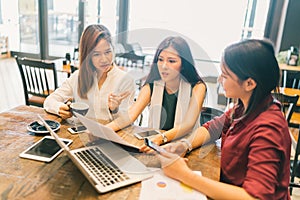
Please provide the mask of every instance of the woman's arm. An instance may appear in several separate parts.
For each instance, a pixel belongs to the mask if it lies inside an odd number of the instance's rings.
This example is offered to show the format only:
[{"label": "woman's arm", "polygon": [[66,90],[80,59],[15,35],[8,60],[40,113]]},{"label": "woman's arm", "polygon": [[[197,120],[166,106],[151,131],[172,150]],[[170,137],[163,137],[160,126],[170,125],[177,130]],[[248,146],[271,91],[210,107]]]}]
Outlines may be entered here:
[{"label": "woman's arm", "polygon": [[129,125],[134,122],[137,118],[142,112],[147,105],[149,104],[150,100],[150,88],[149,84],[148,84],[143,87],[142,88],[136,101],[129,107],[128,112],[124,112],[119,115],[115,120],[106,125],[107,126],[111,128],[115,131],[117,131]]},{"label": "woman's arm", "polygon": [[47,97],[45,101],[43,106],[46,111],[51,113],[59,115],[59,111],[61,107],[65,107],[66,106],[65,103],[66,101],[73,98],[73,89],[74,85],[77,85],[78,75],[78,71],[72,74],[70,78],[66,79],[67,80],[63,82],[63,84]]},{"label": "woman's arm", "polygon": [[[194,85],[192,92],[192,95],[187,112],[184,117],[185,120],[181,123],[173,128],[165,132],[164,133],[168,140],[168,141],[172,141],[172,140],[183,136],[187,133],[192,130],[195,125],[197,120],[198,120],[201,110],[205,98],[206,92],[206,88],[205,84],[201,83]],[[163,136],[159,135],[152,139],[152,141],[159,145],[163,143],[162,137]]]},{"label": "woman's arm", "polygon": [[134,101],[135,91],[135,83],[133,78],[127,75],[124,75],[116,86],[115,91],[109,94],[108,97],[108,108],[111,114],[110,119],[114,119],[118,117],[121,112],[127,112],[128,108],[132,105]]},{"label": "woman's arm", "polygon": [[164,173],[168,176],[181,182],[199,191],[213,199],[228,199],[232,200],[237,199],[256,199],[249,194],[241,187],[236,186],[215,181],[205,177],[199,175],[194,172],[188,167],[184,158],[174,159],[173,155],[168,154],[161,156],[162,164],[167,163],[169,164],[163,168]]},{"label": "woman's arm", "polygon": [[133,104],[135,95],[136,87],[134,79],[130,76],[126,74],[120,81],[120,83],[117,89],[117,92],[113,94],[115,94],[118,95],[128,91],[129,95],[125,97],[127,98],[122,99],[122,100],[119,105],[119,110],[122,111],[127,111],[129,107]]}]

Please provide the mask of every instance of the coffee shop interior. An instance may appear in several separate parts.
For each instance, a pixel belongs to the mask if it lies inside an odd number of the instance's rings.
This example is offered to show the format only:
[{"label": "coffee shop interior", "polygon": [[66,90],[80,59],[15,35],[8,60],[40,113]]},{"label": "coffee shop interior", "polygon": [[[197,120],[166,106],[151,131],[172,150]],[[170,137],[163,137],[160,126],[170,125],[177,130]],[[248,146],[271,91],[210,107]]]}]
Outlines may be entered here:
[{"label": "coffee shop interior", "polygon": [[[246,38],[269,38],[273,43],[281,71],[281,91],[290,95],[300,94],[300,71],[297,67],[300,63],[299,55],[300,41],[300,0],[228,0],[224,1],[214,0],[207,1],[203,0],[150,0],[27,0],[0,0],[0,113],[0,135],[4,128],[4,119],[7,112],[21,112],[24,107],[18,107],[27,105],[24,83],[15,58],[27,57],[42,62],[54,63],[56,80],[48,82],[51,87],[57,88],[73,73],[78,63],[79,40],[84,29],[91,24],[104,24],[111,32],[113,40],[116,64],[125,68],[136,78],[137,85],[136,90],[137,94],[147,75],[157,46],[167,36],[179,35],[187,40],[191,48],[197,70],[207,85],[207,94],[203,106],[224,111],[231,100],[225,97],[217,79],[220,73],[219,65],[223,49],[229,44]],[[28,188],[28,196],[19,196],[17,189],[24,193],[24,189],[12,187],[8,189],[7,184],[0,183],[0,191],[2,197],[32,197],[29,193],[38,194],[33,188]],[[300,113],[298,126],[290,127],[291,135],[293,139],[291,164],[299,154],[299,135]],[[140,190],[140,186],[131,186],[134,191],[131,195],[127,189],[103,197],[111,199],[129,195],[127,199],[134,199]],[[298,167],[294,167],[293,183],[300,183],[300,161]],[[143,127],[147,127],[147,109],[137,123]],[[295,200],[300,198],[300,188],[294,187],[291,198]],[[142,62],[128,62],[129,58],[121,57],[129,54]],[[293,112],[300,112],[300,102],[293,105]],[[7,158],[0,154],[0,163],[7,162]],[[67,169],[77,170],[68,163]],[[46,185],[54,185],[55,180],[46,183]],[[89,186],[83,185],[89,191],[93,190]],[[65,158],[61,158],[60,162],[66,162]],[[43,113],[43,110],[37,110],[36,113]],[[40,191],[51,192],[44,188]],[[60,167],[57,162],[53,167]],[[66,173],[61,176],[66,178]],[[88,191],[83,194],[88,196]],[[71,199],[76,197],[69,195]],[[30,122],[29,118],[26,122]]]}]

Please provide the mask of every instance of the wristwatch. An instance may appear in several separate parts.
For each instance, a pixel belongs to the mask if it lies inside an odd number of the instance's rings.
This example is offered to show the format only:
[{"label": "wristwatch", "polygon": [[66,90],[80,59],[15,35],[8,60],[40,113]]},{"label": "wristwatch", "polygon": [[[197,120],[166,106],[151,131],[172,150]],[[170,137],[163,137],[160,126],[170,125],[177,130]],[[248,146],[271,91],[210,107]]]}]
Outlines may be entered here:
[{"label": "wristwatch", "polygon": [[163,144],[164,143],[168,142],[168,139],[164,133],[161,133],[162,139]]},{"label": "wristwatch", "polygon": [[180,142],[184,142],[182,143],[186,144],[187,148],[187,153],[189,153],[193,150],[192,145],[189,140],[188,140],[184,138],[185,139],[181,139]]}]

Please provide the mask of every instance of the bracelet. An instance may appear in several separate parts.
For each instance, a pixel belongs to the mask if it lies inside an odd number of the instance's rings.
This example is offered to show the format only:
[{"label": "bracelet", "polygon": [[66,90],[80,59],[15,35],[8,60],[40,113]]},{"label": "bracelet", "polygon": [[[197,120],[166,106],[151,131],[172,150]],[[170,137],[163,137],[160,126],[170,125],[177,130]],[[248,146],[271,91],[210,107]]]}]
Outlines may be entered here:
[{"label": "bracelet", "polygon": [[109,110],[111,114],[116,114],[119,110],[119,108],[116,108],[116,109],[112,111],[109,109]]},{"label": "bracelet", "polygon": [[164,143],[168,142],[168,139],[164,133],[161,133],[162,139],[163,144]]},{"label": "bracelet", "polygon": [[184,138],[185,139],[181,139],[180,142],[182,142],[186,144],[188,148],[187,151],[188,149],[187,153],[189,153],[193,150],[192,145],[189,140],[188,140]]}]

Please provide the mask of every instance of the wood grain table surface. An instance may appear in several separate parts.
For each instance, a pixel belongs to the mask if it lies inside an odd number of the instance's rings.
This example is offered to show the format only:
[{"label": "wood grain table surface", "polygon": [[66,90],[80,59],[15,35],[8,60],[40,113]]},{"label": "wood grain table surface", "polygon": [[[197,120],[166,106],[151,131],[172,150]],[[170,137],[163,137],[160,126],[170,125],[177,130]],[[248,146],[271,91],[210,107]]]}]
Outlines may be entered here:
[{"label": "wood grain table surface", "polygon": [[[71,126],[64,120],[55,115],[46,113],[42,108],[27,106],[19,106],[13,109],[0,113],[0,189],[1,199],[28,199],[32,200],[39,199],[107,199],[115,200],[124,199],[139,199],[141,187],[141,183],[137,183],[120,189],[103,194],[97,193],[87,180],[67,156],[65,152],[62,153],[50,163],[41,162],[18,157],[20,153],[46,135],[36,135],[27,131],[27,125],[38,119],[37,114],[39,114],[45,119],[55,120],[61,123],[61,127],[57,132],[60,137],[72,139],[73,143],[69,146],[72,149],[78,148],[84,146],[84,135],[72,135],[66,129]],[[204,176],[217,180],[219,179],[220,169],[220,150],[213,144],[195,150],[187,156],[189,160],[188,164],[192,169],[201,171]],[[136,138],[132,135],[137,131],[141,131],[143,128],[135,126],[131,126],[117,133],[129,143],[141,146],[143,141]],[[151,164],[154,159],[147,160],[151,156],[143,154],[135,156],[147,165]]]}]

